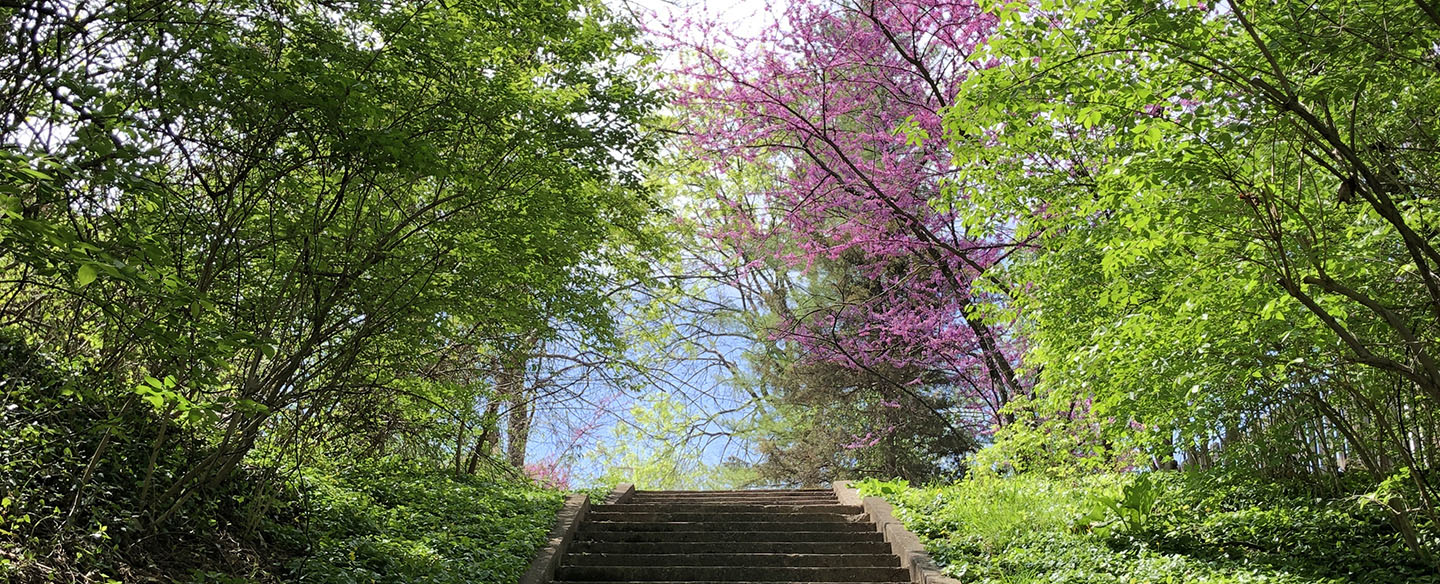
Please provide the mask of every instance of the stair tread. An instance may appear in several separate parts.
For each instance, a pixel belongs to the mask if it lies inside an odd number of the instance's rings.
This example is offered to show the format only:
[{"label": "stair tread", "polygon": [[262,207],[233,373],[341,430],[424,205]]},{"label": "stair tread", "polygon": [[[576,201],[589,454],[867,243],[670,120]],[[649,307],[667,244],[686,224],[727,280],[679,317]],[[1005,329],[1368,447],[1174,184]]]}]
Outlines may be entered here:
[{"label": "stair tread", "polygon": [[891,546],[883,541],[867,542],[721,542],[716,541],[700,542],[671,541],[665,542],[629,542],[575,541],[569,549],[574,553],[785,553],[890,553]]},{"label": "stair tread", "polygon": [[820,512],[826,510],[834,510],[847,513],[863,513],[863,507],[856,505],[826,504],[809,505],[758,503],[627,503],[616,504],[597,504],[591,506],[591,512],[648,512],[656,510],[680,510],[697,509],[707,512],[714,510],[733,510],[741,512],[765,512],[797,510],[801,512]]},{"label": "stair tread", "polygon": [[565,556],[563,566],[569,566],[702,567],[714,568],[718,570],[740,567],[817,567],[894,568],[899,567],[899,560],[895,555],[888,553],[862,554],[766,553],[570,553]]},{"label": "stair tread", "polygon": [[823,488],[738,491],[639,491],[622,503],[592,505],[556,573],[556,582],[587,584],[638,582],[649,584],[721,584],[832,583],[897,584],[910,581],[909,573],[860,506],[842,505],[832,491]]},{"label": "stair tread", "polygon": [[828,513],[787,513],[733,512],[715,511],[711,512],[665,511],[631,511],[617,512],[592,510],[590,514],[596,522],[636,522],[640,521],[659,522],[735,523],[814,522],[842,523],[860,521],[864,519],[864,514]]},{"label": "stair tread", "polygon": [[[722,558],[735,558],[739,560],[743,557],[753,557],[753,555],[769,555],[769,557],[814,557],[823,558],[846,557],[855,557],[855,555],[863,555],[868,558],[872,555],[892,555],[890,554],[786,554],[786,552],[778,552],[758,551],[756,552],[715,552],[696,554],[644,554],[644,552],[636,552],[636,554],[628,554],[628,552],[611,552],[611,554],[589,554],[589,552],[582,552],[582,554],[566,554],[570,555],[635,555],[635,557],[661,557],[661,555],[683,555],[688,558],[705,558],[703,560],[718,561]],[[716,565],[730,565],[728,564],[712,564]]]},{"label": "stair tread", "polygon": [[743,529],[751,526],[751,531],[771,531],[777,529],[792,529],[820,531],[847,530],[864,526],[863,530],[870,529],[873,524],[861,518],[853,518],[849,516],[839,516],[825,520],[733,520],[698,518],[634,517],[607,518],[592,522],[591,525],[627,529],[631,526],[646,525],[661,526],[654,530],[670,530],[677,529],[681,526],[698,526],[708,529]]},{"label": "stair tread", "polygon": [[779,543],[848,543],[883,542],[883,535],[878,532],[749,532],[681,531],[659,532],[633,531],[594,531],[577,535],[577,541],[620,542],[636,542],[649,543],[670,541],[675,542],[728,542]]},{"label": "stair tread", "polygon": [[733,580],[819,579],[846,581],[858,580],[863,581],[899,579],[908,577],[908,571],[898,567],[796,567],[672,566],[586,566],[562,565],[556,574],[561,578],[587,579],[666,580]]},{"label": "stair tread", "polygon": [[838,505],[838,499],[749,499],[745,500],[723,499],[689,498],[668,498],[664,499],[648,498],[627,499],[626,504],[649,505],[702,504],[711,505],[786,505],[823,506]]},{"label": "stair tread", "polygon": [[581,527],[581,532],[602,531],[703,531],[758,532],[771,531],[786,532],[796,531],[803,532],[865,532],[874,530],[873,524],[857,522],[678,522],[653,521],[602,521],[589,523]]},{"label": "stair tread", "polygon": [[834,494],[833,489],[815,488],[809,489],[743,489],[721,490],[668,490],[664,489],[648,490],[634,490],[635,494],[717,494],[784,494],[793,493],[816,494]]}]

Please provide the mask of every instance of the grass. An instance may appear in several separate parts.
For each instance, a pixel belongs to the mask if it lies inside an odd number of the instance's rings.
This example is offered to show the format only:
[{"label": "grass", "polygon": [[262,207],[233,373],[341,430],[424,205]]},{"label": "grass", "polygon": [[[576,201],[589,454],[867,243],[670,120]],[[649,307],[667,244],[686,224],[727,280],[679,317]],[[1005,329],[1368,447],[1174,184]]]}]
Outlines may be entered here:
[{"label": "grass", "polygon": [[1440,583],[1440,572],[1415,560],[1378,509],[1362,507],[1349,497],[1318,498],[1277,485],[1264,485],[1212,475],[1166,473],[1155,481],[1159,501],[1135,528],[1123,529],[1101,502],[1107,497],[1118,497],[1125,485],[1133,484],[1134,475],[1105,475],[1074,479],[1055,479],[1032,474],[1010,477],[983,476],[948,485],[915,488],[899,482],[863,482],[862,491],[889,499],[909,528],[925,540],[928,549],[949,575],[965,582],[992,584],[1068,583],[1239,584]]}]

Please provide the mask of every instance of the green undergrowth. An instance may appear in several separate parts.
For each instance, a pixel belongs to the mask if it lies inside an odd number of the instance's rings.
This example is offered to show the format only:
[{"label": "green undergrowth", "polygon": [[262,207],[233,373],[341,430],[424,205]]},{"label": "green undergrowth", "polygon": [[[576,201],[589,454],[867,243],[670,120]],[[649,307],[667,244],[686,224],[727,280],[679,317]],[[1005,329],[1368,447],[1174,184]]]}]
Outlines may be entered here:
[{"label": "green undergrowth", "polygon": [[[1054,479],[1031,474],[1007,477],[979,476],[949,485],[914,488],[903,482],[860,482],[862,494],[882,496],[894,504],[900,518],[925,541],[928,549],[949,575],[968,583],[1265,583],[1269,584],[1410,583],[1440,582],[1440,572],[1413,557],[1380,509],[1352,496],[1317,497],[1303,491],[1209,474],[1171,472],[1136,475],[1105,475],[1071,479]],[[1423,534],[1435,542],[1433,528]]]},{"label": "green undergrowth", "polygon": [[34,351],[20,339],[0,329],[0,582],[109,584],[114,582],[331,583],[516,583],[551,527],[565,495],[497,469],[481,475],[459,475],[437,463],[386,459],[360,461],[339,459],[293,472],[250,464],[192,498],[182,499],[163,521],[156,517],[169,506],[159,504],[164,485],[210,451],[203,435],[173,422],[164,441],[159,439],[162,420],[155,412],[138,406],[125,386],[78,365],[58,362]]},{"label": "green undergrowth", "polygon": [[310,511],[295,514],[283,525],[274,527],[274,533],[293,547],[310,551],[287,562],[287,582],[341,583],[504,583],[517,581],[547,534],[562,503],[563,492],[543,488],[410,466],[393,465],[333,474],[310,473],[304,477],[309,497],[296,495]]}]

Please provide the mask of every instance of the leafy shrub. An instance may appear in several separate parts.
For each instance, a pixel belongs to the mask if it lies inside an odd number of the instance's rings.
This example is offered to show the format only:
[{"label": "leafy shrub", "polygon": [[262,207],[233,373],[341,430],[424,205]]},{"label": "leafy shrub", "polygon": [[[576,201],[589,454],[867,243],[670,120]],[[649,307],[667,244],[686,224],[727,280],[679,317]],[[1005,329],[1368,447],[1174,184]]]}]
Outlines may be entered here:
[{"label": "leafy shrub", "polygon": [[179,426],[172,426],[162,448],[155,448],[162,421],[149,407],[135,407],[129,391],[99,375],[52,361],[13,334],[0,330],[0,481],[0,582],[187,581],[223,584],[246,582],[375,583],[509,583],[518,579],[551,526],[564,494],[505,477],[456,476],[418,463],[380,462],[349,469],[307,469],[295,478],[262,475],[249,468],[183,504],[167,522],[157,527],[144,485],[151,468],[157,485],[180,472],[194,455],[207,453],[208,445]]},{"label": "leafy shrub", "polygon": [[546,536],[563,501],[563,492],[428,468],[421,465],[390,462],[332,474],[309,472],[299,481],[302,492],[295,493],[296,512],[289,520],[272,528],[274,537],[311,551],[288,562],[286,581],[313,583],[504,583],[517,581]]},{"label": "leafy shrub", "polygon": [[205,454],[206,444],[172,427],[165,441],[156,440],[164,424],[151,408],[138,406],[129,391],[105,375],[71,363],[61,363],[35,350],[13,331],[0,331],[0,451],[0,579],[18,582],[61,579],[84,581],[137,580],[186,571],[198,561],[233,574],[256,575],[262,562],[235,524],[244,519],[238,502],[261,495],[266,483],[248,480],[244,474],[212,487],[205,497],[174,502],[174,511],[162,526],[154,522],[157,496],[167,479],[178,475],[195,454]]},{"label": "leafy shrub", "polygon": [[[1123,473],[1057,480],[1030,473],[1007,477],[981,474],[956,484],[914,488],[897,483],[861,482],[863,493],[883,496],[896,505],[897,515],[918,535],[949,574],[969,583],[1224,583],[1306,584],[1440,582],[1440,572],[1413,559],[1381,510],[1357,504],[1353,497],[1316,498],[1284,485],[1251,483],[1221,474],[1151,473],[1137,477]],[[1119,523],[1122,512],[1129,516],[1124,529],[1087,530],[1096,504],[1109,509],[1111,521]]]},{"label": "leafy shrub", "polygon": [[1152,474],[1147,473],[1140,475],[1120,488],[1119,493],[1102,491],[1089,494],[1093,510],[1080,520],[1086,527],[1103,535],[1117,528],[1120,533],[1133,534],[1146,527],[1163,489],[1154,478]]}]

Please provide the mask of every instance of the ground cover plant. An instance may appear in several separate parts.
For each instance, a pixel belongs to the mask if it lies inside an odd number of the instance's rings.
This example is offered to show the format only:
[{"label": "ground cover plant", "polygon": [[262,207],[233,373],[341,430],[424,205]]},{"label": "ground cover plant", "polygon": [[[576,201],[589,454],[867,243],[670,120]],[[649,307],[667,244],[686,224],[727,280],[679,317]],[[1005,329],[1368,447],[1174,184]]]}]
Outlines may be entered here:
[{"label": "ground cover plant", "polygon": [[297,495],[288,520],[267,529],[270,536],[306,552],[286,562],[282,581],[325,583],[424,583],[517,582],[552,527],[565,493],[516,481],[456,474],[449,470],[394,464],[329,473],[314,472],[297,479],[310,489],[304,496]]},{"label": "ground cover plant", "polygon": [[[0,391],[11,406],[0,417],[8,437],[1,445],[0,487],[6,492],[0,511],[0,529],[9,542],[0,553],[0,575],[10,581],[75,581],[94,582],[154,580],[212,582],[511,582],[517,580],[551,528],[565,492],[498,469],[472,475],[425,460],[386,459],[333,462],[278,476],[250,468],[177,511],[165,529],[145,530],[140,516],[146,491],[129,466],[145,463],[160,423],[143,409],[105,418],[94,379],[69,374],[9,333],[0,337],[0,365],[6,373]],[[179,459],[197,438],[178,436],[158,457]],[[91,461],[75,455],[103,441],[108,444],[106,456]],[[82,484],[72,478],[89,473]],[[166,460],[152,463],[165,469]]]},{"label": "ground cover plant", "polygon": [[[1093,475],[1065,479],[1034,474],[1013,476],[979,475],[958,483],[916,488],[905,482],[872,480],[859,483],[862,494],[882,496],[892,503],[909,530],[919,535],[946,573],[966,582],[1001,583],[1069,582],[1074,583],[1322,583],[1363,582],[1372,583],[1440,582],[1440,572],[1409,554],[1405,540],[1392,528],[1384,511],[1364,503],[1364,494],[1315,496],[1306,486],[1267,483],[1212,472]],[[1141,505],[1141,490],[1153,497],[1153,507]]]}]

